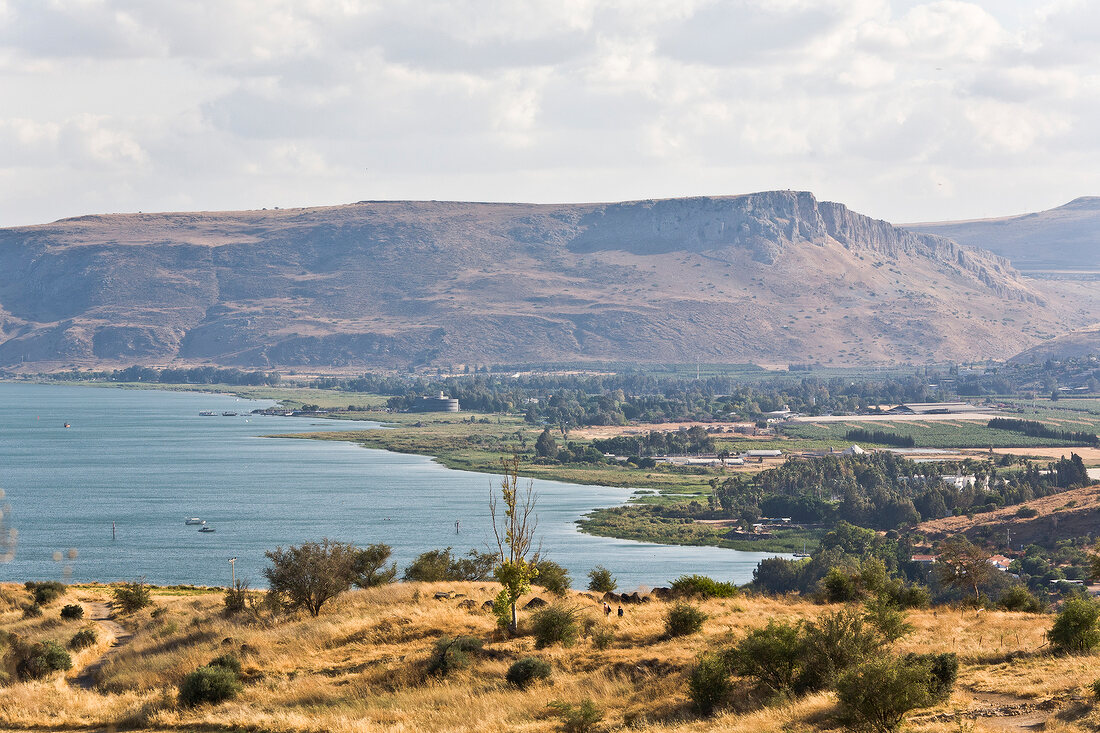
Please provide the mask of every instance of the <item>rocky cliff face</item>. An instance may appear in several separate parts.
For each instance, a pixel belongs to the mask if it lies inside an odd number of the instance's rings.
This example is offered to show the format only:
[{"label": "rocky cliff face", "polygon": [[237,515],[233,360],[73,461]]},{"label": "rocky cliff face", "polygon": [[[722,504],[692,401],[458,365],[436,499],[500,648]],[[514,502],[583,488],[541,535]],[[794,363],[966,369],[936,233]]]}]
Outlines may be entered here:
[{"label": "rocky cliff face", "polygon": [[433,364],[587,361],[720,361],[869,363],[1010,355],[1034,342],[1029,330],[1048,329],[1065,317],[1001,258],[933,235],[913,234],[801,192],[779,191],[746,195],[585,205],[472,204],[437,202],[364,202],[347,206],[276,211],[92,216],[0,232],[0,364],[72,365],[185,362],[261,367],[365,368]]}]

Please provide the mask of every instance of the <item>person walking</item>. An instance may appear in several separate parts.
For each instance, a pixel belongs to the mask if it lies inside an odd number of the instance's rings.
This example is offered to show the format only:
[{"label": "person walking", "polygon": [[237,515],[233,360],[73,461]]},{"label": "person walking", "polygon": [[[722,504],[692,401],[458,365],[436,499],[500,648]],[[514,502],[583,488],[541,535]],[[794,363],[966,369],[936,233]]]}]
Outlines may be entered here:
[{"label": "person walking", "polygon": [[624,616],[624,611],[621,605],[618,608],[617,614],[620,619]]}]

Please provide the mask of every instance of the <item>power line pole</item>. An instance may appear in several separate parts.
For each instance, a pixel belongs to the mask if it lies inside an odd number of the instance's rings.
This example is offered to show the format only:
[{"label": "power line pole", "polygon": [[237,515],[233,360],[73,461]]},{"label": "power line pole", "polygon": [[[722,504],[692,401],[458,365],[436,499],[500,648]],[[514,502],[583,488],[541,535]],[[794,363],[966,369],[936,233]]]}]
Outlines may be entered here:
[{"label": "power line pole", "polygon": [[237,561],[237,557],[233,557],[228,560],[231,567],[232,584],[231,588],[236,588],[235,573],[235,562]]}]

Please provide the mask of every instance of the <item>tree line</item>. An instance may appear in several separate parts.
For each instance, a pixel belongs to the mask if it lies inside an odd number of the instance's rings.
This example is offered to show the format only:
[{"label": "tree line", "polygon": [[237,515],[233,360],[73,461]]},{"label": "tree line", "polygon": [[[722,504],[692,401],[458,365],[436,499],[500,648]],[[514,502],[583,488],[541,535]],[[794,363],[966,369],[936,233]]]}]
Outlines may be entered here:
[{"label": "tree line", "polygon": [[994,418],[988,421],[987,426],[991,428],[1020,433],[1029,437],[1047,438],[1071,443],[1095,446],[1100,446],[1100,436],[1088,432],[1076,431],[1056,430],[1036,421],[1006,418]]}]

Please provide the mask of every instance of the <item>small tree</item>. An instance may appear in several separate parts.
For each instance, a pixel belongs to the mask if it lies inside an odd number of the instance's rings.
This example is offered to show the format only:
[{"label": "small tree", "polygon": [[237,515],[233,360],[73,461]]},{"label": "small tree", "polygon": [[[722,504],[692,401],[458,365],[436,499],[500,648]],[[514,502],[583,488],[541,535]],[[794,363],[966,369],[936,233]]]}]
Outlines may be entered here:
[{"label": "small tree", "polygon": [[391,563],[388,568],[386,564],[392,554],[392,549],[388,544],[379,543],[370,545],[366,548],[358,550],[352,565],[353,583],[360,588],[369,588],[387,584],[393,582],[397,573],[397,564]]},{"label": "small tree", "polygon": [[325,538],[320,543],[310,542],[284,549],[280,547],[265,553],[272,565],[263,572],[268,581],[272,593],[286,606],[293,609],[305,608],[315,618],[325,603],[348,589],[352,583],[359,551],[353,545],[334,541]]},{"label": "small tree", "polygon": [[511,619],[508,628],[514,634],[518,629],[517,611],[516,606],[521,596],[530,590],[532,580],[537,574],[535,563],[529,558],[538,521],[534,511],[537,498],[533,488],[533,482],[529,482],[525,490],[521,490],[518,485],[519,457],[501,459],[503,474],[501,480],[499,501],[494,491],[490,490],[489,509],[498,551],[498,564],[494,574],[503,587],[510,610]]},{"label": "small tree", "polygon": [[906,713],[911,710],[933,704],[936,700],[931,690],[933,674],[927,661],[920,659],[902,660],[892,656],[886,656],[871,660],[845,673],[840,679],[837,686],[838,698],[849,722],[879,733],[891,733],[899,728]]},{"label": "small tree", "polygon": [[151,593],[143,578],[130,582],[126,582],[114,588],[113,595],[115,601],[123,613],[132,613],[152,604]]},{"label": "small tree", "polygon": [[696,711],[704,715],[710,715],[718,705],[728,697],[732,688],[728,663],[720,654],[706,653],[699,657],[689,676],[689,696]]},{"label": "small tree", "polygon": [[452,553],[452,547],[427,551],[417,556],[404,572],[403,580],[413,582],[474,581],[481,581],[490,577],[497,562],[497,555],[493,553],[482,553],[473,548],[464,556],[458,556]]},{"label": "small tree", "polygon": [[601,593],[612,592],[617,588],[617,582],[610,570],[601,565],[596,565],[588,574],[589,581],[588,590]]},{"label": "small tree", "polygon": [[548,560],[539,560],[536,564],[537,573],[533,583],[559,596],[564,596],[570,588],[572,581],[566,569],[558,563]]},{"label": "small tree", "polygon": [[944,541],[940,547],[934,567],[938,578],[945,585],[966,590],[972,590],[977,603],[981,603],[981,587],[989,582],[995,570],[988,561],[989,555],[985,550],[973,544],[963,536],[956,536]]},{"label": "small tree", "polygon": [[558,447],[554,438],[549,428],[545,428],[536,441],[535,445],[536,455],[539,457],[554,459],[558,452]]},{"label": "small tree", "polygon": [[532,617],[532,631],[536,641],[535,648],[540,649],[555,644],[560,644],[565,647],[573,646],[579,635],[577,620],[578,615],[575,608],[559,604],[555,604],[537,611]]},{"label": "small tree", "polygon": [[1064,653],[1079,654],[1088,653],[1100,645],[1100,631],[1096,625],[1100,617],[1100,605],[1090,599],[1079,597],[1073,597],[1066,600],[1047,635],[1049,641],[1056,650]]},{"label": "small tree", "polygon": [[805,647],[798,626],[787,622],[778,622],[771,618],[766,627],[749,632],[745,637],[726,653],[731,669],[739,675],[752,678],[777,693],[784,694],[791,690],[805,663]]},{"label": "small tree", "polygon": [[683,601],[679,601],[668,609],[665,616],[666,636],[671,637],[687,636],[699,632],[708,617],[708,615],[692,604]]}]

